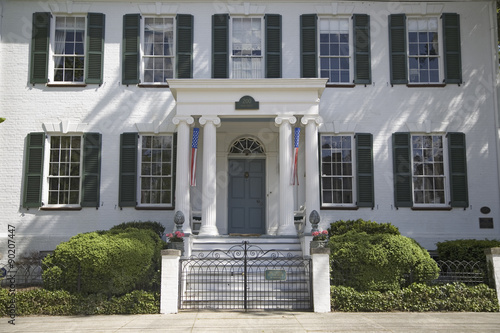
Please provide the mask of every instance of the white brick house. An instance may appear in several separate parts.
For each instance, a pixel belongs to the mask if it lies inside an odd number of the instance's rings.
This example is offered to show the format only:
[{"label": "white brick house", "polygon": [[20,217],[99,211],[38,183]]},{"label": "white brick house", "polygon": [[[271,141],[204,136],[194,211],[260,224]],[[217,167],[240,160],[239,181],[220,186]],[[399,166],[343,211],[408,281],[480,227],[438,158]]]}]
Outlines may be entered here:
[{"label": "white brick house", "polygon": [[[0,127],[0,244],[6,244],[11,226],[15,227],[16,254],[51,250],[77,233],[106,229],[126,221],[158,221],[172,231],[174,213],[181,210],[190,222],[194,216],[201,221],[200,235],[257,234],[284,236],[296,235],[294,215],[319,211],[322,229],[334,221],[359,218],[392,224],[430,250],[439,241],[463,238],[500,238],[496,7],[494,1],[228,1],[127,1],[113,0],[33,1],[5,0],[0,2],[0,116],[8,119]],[[200,130],[196,169],[196,186],[190,184],[192,134],[195,127]],[[293,177],[295,128],[299,128],[297,175]],[[0,262],[7,261],[8,246],[0,248]]]}]

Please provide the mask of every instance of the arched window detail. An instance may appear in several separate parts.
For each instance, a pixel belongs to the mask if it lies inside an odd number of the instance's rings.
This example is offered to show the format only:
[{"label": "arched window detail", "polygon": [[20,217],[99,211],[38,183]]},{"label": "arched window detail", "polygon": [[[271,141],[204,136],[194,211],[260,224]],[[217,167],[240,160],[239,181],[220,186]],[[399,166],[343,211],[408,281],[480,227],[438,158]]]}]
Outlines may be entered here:
[{"label": "arched window detail", "polygon": [[232,144],[230,148],[229,153],[238,154],[243,154],[247,156],[251,154],[263,154],[264,150],[261,144],[253,138],[246,137],[237,140]]}]

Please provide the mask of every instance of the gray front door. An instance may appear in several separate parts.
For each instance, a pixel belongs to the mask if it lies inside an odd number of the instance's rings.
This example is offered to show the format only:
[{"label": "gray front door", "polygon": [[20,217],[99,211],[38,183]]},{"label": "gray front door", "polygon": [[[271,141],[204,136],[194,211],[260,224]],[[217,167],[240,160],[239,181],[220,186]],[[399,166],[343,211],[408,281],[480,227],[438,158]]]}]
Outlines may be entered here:
[{"label": "gray front door", "polygon": [[265,159],[229,159],[229,176],[228,205],[229,233],[252,234],[265,234]]}]

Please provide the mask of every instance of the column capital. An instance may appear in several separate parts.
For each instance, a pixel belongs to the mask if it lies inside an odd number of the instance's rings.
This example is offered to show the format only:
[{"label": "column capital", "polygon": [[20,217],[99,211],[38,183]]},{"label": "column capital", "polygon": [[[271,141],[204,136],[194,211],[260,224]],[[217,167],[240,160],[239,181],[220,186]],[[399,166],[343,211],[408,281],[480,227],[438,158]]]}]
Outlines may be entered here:
[{"label": "column capital", "polygon": [[213,123],[214,126],[219,127],[221,123],[221,119],[218,117],[214,115],[215,116],[204,116],[200,117],[199,122],[202,126],[204,126],[208,123],[210,122]]},{"label": "column capital", "polygon": [[297,119],[296,117],[292,116],[277,116],[275,119],[275,125],[278,127],[287,122],[292,125],[296,123]]},{"label": "column capital", "polygon": [[318,126],[323,123],[323,120],[321,116],[317,115],[306,115],[301,118],[301,123],[304,125],[306,125],[310,122],[315,122],[317,126]]},{"label": "column capital", "polygon": [[172,120],[172,122],[176,125],[178,125],[182,122],[184,122],[188,125],[192,125],[194,122],[194,118],[190,116],[175,116]]}]

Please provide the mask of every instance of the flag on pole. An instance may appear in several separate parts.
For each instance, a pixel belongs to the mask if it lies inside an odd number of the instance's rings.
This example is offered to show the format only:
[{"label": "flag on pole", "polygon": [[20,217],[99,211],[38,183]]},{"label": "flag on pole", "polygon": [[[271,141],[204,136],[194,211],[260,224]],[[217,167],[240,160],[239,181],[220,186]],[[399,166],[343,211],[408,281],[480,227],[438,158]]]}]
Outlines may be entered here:
[{"label": "flag on pole", "polygon": [[297,185],[299,185],[298,173],[297,166],[298,158],[299,142],[300,132],[300,128],[296,127],[298,128],[295,128],[294,142],[294,159],[292,169],[292,175],[291,184],[295,186],[295,180],[297,181]]},{"label": "flag on pole", "polygon": [[192,186],[196,186],[196,160],[198,145],[199,132],[199,128],[194,128],[193,131],[192,143],[191,156],[190,178],[190,185]]}]

